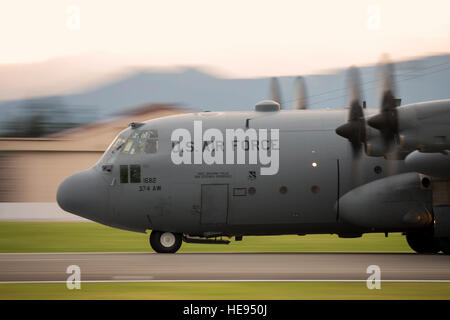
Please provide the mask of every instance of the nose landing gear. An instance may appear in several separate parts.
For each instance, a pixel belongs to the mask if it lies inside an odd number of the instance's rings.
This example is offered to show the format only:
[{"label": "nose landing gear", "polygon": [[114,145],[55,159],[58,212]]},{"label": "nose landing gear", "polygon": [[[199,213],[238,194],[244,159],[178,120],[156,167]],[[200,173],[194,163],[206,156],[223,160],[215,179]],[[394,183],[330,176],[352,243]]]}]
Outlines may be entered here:
[{"label": "nose landing gear", "polygon": [[176,253],[181,246],[182,242],[182,234],[169,232],[157,231],[153,230],[150,235],[150,244],[154,251],[158,253]]}]

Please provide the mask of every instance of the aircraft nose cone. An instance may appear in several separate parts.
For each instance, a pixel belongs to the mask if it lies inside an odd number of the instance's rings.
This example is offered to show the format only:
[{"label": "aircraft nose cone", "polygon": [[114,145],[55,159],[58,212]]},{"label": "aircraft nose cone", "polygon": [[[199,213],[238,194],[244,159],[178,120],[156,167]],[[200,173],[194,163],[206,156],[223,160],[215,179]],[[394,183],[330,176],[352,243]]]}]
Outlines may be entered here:
[{"label": "aircraft nose cone", "polygon": [[92,169],[89,169],[67,177],[60,185],[57,192],[57,201],[59,206],[66,211],[94,221],[103,221],[106,215],[108,199],[108,191],[106,183],[99,174],[99,173]]}]

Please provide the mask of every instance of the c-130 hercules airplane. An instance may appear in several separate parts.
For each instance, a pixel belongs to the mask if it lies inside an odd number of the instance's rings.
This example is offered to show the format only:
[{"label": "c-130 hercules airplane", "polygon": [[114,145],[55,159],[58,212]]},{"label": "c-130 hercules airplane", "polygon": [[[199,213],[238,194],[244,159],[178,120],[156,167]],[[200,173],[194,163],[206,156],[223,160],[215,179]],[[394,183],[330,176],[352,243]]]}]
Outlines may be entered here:
[{"label": "c-130 hercules airplane", "polygon": [[[381,65],[381,107],[379,111],[362,108],[358,70],[353,67],[348,71],[349,91],[349,107],[342,110],[306,110],[304,96],[295,110],[280,110],[280,103],[269,100],[258,103],[253,111],[233,112],[200,112],[164,117],[130,125],[120,133],[98,162],[91,168],[68,177],[59,186],[56,199],[63,210],[109,226],[140,232],[151,230],[150,245],[158,253],[175,253],[184,241],[196,243],[230,243],[222,237],[234,237],[238,240],[247,235],[320,234],[336,234],[340,237],[359,237],[365,233],[403,232],[411,248],[419,253],[450,253],[450,100],[432,101],[401,106],[394,96],[393,65],[386,62]],[[299,92],[305,93],[303,82],[299,79]]]}]

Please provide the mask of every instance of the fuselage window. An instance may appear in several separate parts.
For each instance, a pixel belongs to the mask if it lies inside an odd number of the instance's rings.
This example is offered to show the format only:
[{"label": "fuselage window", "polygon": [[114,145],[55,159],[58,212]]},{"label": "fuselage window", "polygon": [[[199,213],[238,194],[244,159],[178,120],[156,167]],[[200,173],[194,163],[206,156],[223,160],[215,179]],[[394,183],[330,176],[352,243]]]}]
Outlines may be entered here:
[{"label": "fuselage window", "polygon": [[130,183],[140,183],[141,181],[141,170],[140,165],[130,165]]},{"label": "fuselage window", "polygon": [[128,183],[128,165],[120,165],[120,183]]},{"label": "fuselage window", "polygon": [[139,165],[120,165],[120,183],[141,183],[141,166]]},{"label": "fuselage window", "polygon": [[124,145],[122,149],[122,153],[130,154],[151,153],[156,153],[158,150],[158,135],[157,130],[143,130],[139,131],[133,132],[131,136],[127,140]]}]

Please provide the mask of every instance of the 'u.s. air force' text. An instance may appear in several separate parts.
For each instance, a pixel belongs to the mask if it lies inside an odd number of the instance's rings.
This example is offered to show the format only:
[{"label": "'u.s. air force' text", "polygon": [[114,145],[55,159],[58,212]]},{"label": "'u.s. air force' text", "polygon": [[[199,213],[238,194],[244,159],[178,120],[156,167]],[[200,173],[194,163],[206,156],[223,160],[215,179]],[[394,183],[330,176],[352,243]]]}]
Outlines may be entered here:
[{"label": "'u.s. air force' text", "polygon": [[218,164],[261,164],[260,175],[274,175],[278,173],[279,167],[279,150],[280,146],[279,133],[279,129],[259,129],[249,128],[245,130],[240,128],[236,129],[225,129],[225,136],[220,129],[213,128],[209,128],[203,132],[202,121],[194,121],[193,136],[188,129],[180,128],[173,130],[171,136],[172,146],[171,159],[174,164],[178,165],[205,164],[209,165]]}]

